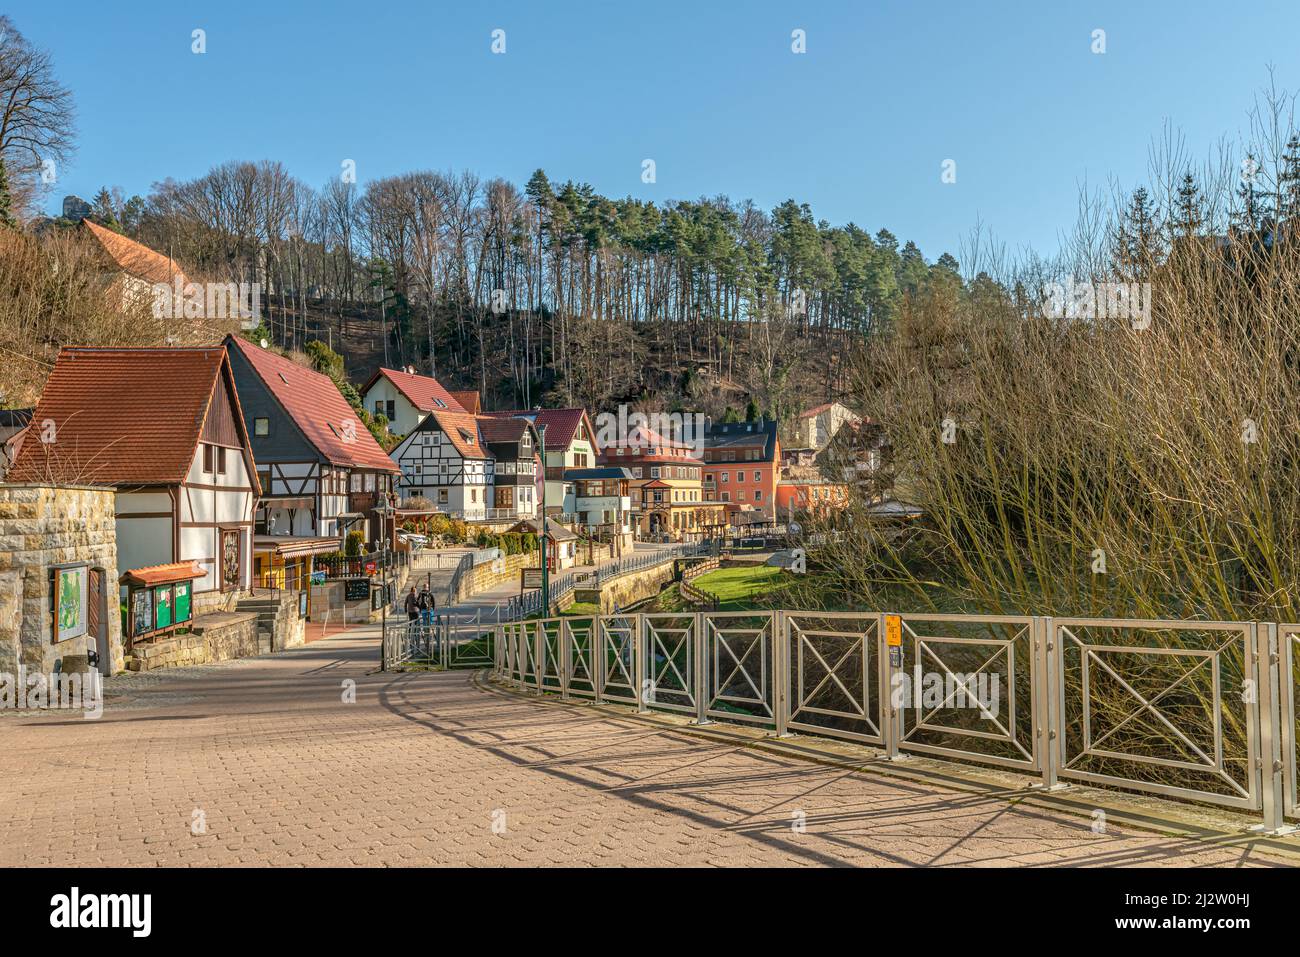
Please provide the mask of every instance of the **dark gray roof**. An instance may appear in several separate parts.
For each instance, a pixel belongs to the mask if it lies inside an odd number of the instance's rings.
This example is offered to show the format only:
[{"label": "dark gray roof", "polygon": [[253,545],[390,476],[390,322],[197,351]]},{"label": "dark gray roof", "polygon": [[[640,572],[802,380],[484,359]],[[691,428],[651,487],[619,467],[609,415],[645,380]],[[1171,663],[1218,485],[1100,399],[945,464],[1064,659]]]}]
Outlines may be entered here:
[{"label": "dark gray roof", "polygon": [[572,469],[564,471],[563,478],[566,481],[613,479],[631,479],[632,475],[629,469],[621,467],[598,467],[594,468]]},{"label": "dark gray roof", "polygon": [[762,447],[765,460],[771,458],[774,450],[777,436],[777,422],[773,420],[759,420],[751,422],[721,423],[711,423],[705,428],[705,449],[736,447]]},{"label": "dark gray roof", "polygon": [[29,408],[25,409],[0,409],[0,428],[15,428],[20,429],[24,427],[30,422],[34,409]]}]

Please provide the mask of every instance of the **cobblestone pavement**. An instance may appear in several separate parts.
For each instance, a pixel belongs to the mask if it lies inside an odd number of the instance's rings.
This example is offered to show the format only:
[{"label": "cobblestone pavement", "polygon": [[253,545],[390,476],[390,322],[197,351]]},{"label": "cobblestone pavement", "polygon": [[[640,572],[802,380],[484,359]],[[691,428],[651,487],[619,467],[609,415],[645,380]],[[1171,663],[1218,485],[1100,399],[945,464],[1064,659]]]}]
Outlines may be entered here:
[{"label": "cobblestone pavement", "polygon": [[[475,688],[468,673],[374,674],[378,642],[353,632],[280,655],[155,675],[113,679],[104,718],[92,722],[68,715],[0,716],[0,865],[838,865],[1240,865],[1276,863],[1249,847],[1216,846],[1115,828],[1094,835],[1088,820],[933,786],[828,768],[665,730],[573,706],[555,707]],[[356,703],[343,703],[346,681],[355,681]]]}]

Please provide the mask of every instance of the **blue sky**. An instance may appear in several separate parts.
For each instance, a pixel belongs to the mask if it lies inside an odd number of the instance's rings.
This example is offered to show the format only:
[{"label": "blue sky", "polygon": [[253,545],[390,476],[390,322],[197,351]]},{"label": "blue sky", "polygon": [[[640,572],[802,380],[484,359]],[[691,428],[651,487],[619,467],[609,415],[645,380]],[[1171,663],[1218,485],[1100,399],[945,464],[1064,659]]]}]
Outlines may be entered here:
[{"label": "blue sky", "polygon": [[[1207,2],[983,2],[848,0],[817,2],[443,2],[105,3],[100,0],[9,0],[5,9],[28,38],[53,53],[59,75],[76,95],[80,148],[48,204],[70,191],[88,197],[102,184],[144,194],[157,179],[194,177],[224,160],[271,158],[317,187],[353,158],[360,181],[413,169],[465,169],[522,183],[539,166],[554,179],[587,181],[603,194],[663,200],[724,193],[769,208],[792,196],[835,225],[851,221],[917,241],[929,260],[956,247],[978,221],[1007,246],[1051,253],[1074,219],[1080,184],[1138,183],[1166,120],[1184,134],[1191,153],[1203,157],[1222,136],[1238,138],[1271,64],[1280,88],[1300,91],[1300,3],[1265,0],[1241,7]],[[491,53],[491,31],[506,30],[506,54]],[[207,53],[191,53],[191,32],[206,30]],[[1092,30],[1106,30],[1106,54],[1091,53]],[[806,54],[791,52],[793,29],[806,30]],[[943,160],[956,160],[957,182],[941,183]],[[640,181],[645,158],[656,162],[657,183]]]}]

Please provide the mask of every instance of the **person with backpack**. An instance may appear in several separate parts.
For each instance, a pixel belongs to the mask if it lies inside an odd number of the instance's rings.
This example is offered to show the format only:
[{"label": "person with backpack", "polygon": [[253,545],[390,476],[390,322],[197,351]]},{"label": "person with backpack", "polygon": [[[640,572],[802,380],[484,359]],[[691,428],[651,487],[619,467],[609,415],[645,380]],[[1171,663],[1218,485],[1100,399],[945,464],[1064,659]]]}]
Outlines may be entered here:
[{"label": "person with backpack", "polygon": [[419,596],[419,605],[422,622],[427,626],[432,624],[436,603],[433,595],[426,585],[422,590]]}]

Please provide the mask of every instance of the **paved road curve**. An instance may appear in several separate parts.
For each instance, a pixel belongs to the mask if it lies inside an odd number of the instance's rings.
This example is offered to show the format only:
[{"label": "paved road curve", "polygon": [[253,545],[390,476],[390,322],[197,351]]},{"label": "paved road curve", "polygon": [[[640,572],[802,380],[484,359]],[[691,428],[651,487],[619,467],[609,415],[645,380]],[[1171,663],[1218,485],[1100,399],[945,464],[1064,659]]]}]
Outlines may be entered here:
[{"label": "paved road curve", "polygon": [[[1096,836],[1086,820],[908,782],[852,774],[665,731],[573,707],[550,707],[477,689],[465,673],[372,675],[377,643],[349,633],[283,655],[114,681],[104,719],[0,714],[0,865],[224,865],[228,864],[339,865],[970,865],[1235,865],[1272,862],[1240,847],[1215,847],[1118,829]],[[346,680],[355,681],[356,703],[342,701]],[[807,820],[804,834],[791,827],[798,811]]]}]

